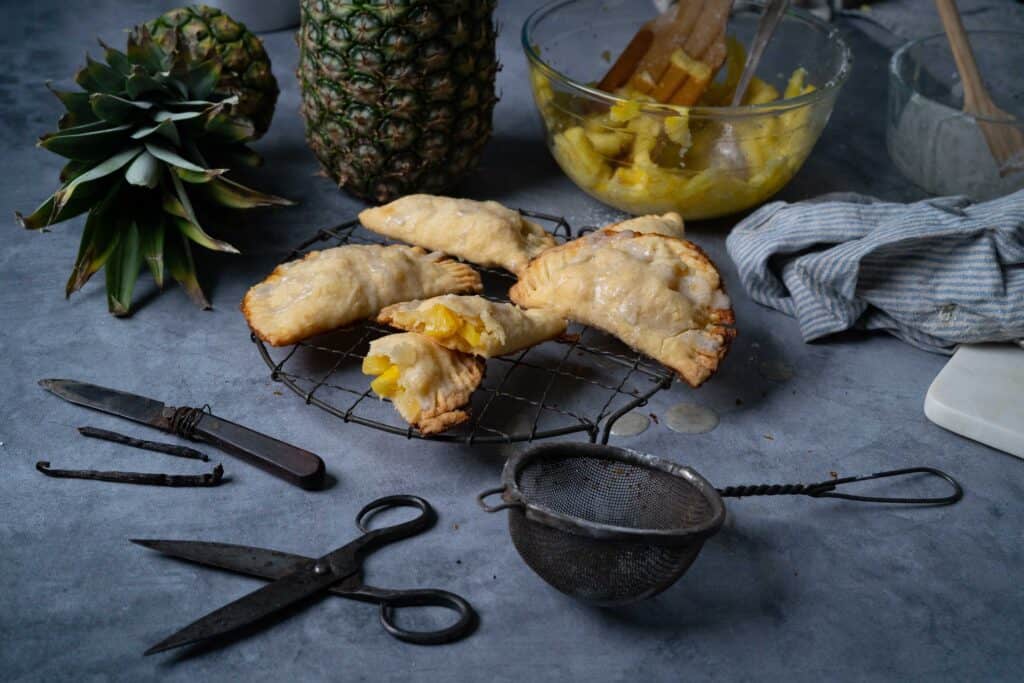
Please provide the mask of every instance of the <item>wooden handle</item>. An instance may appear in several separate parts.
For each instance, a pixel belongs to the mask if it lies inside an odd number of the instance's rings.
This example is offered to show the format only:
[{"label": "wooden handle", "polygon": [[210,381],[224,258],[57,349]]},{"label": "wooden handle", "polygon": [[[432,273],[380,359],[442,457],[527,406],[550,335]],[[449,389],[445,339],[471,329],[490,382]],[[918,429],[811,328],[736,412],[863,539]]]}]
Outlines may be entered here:
[{"label": "wooden handle", "polygon": [[325,469],[322,459],[312,453],[210,414],[204,414],[195,427],[194,438],[210,444],[240,457],[250,463],[272,474],[304,489],[317,489],[323,484]]},{"label": "wooden handle", "polygon": [[653,20],[643,26],[634,37],[598,85],[598,88],[606,92],[613,93],[627,83],[634,73],[640,61],[651,47],[654,36],[653,28],[654,22]]},{"label": "wooden handle", "polygon": [[983,82],[961,18],[954,0],[934,0],[947,36],[964,88],[965,110],[977,114],[979,109],[992,100],[984,88]]}]

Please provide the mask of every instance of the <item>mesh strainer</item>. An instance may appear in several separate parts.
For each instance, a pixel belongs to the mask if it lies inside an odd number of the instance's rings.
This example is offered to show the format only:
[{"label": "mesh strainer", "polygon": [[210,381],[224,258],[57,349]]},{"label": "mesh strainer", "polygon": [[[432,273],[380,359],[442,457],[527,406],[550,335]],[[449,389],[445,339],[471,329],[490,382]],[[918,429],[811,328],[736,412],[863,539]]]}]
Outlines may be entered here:
[{"label": "mesh strainer", "polygon": [[[781,495],[805,495],[863,501],[936,505],[953,504],[962,497],[962,489],[952,477],[938,470],[920,467],[827,481],[818,484],[768,485],[732,487],[719,491],[692,469],[656,457],[614,447],[577,443],[549,444],[516,454],[507,462],[502,475],[502,486],[482,492],[477,499],[488,513],[508,508],[511,540],[528,566],[554,587],[574,597],[602,605],[622,605],[650,597],[669,587],[688,570],[708,537],[717,532],[726,517],[722,496]],[[941,498],[891,498],[835,493],[836,487],[844,483],[919,473],[941,477],[953,487],[952,495]],[[503,502],[492,507],[484,499],[499,492]]]}]

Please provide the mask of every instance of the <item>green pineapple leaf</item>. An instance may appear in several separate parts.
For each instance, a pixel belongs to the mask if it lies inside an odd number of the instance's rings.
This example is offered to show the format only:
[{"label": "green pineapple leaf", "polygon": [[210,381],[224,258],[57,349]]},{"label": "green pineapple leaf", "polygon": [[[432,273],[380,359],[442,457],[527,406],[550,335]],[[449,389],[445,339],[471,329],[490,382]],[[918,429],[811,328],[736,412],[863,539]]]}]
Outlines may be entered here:
[{"label": "green pineapple leaf", "polygon": [[24,216],[19,212],[15,213],[17,222],[24,228],[32,230],[40,230],[52,225],[62,222],[90,210],[109,190],[110,186],[102,182],[97,182],[86,185],[73,195],[71,199],[65,203],[59,211],[55,211],[55,195],[52,195],[29,216]]},{"label": "green pineapple leaf", "polygon": [[167,271],[182,287],[193,302],[203,310],[207,310],[211,308],[198,282],[194,262],[188,240],[175,229],[166,235],[164,257]]},{"label": "green pineapple leaf", "polygon": [[153,103],[139,100],[130,100],[104,93],[94,93],[90,98],[90,104],[94,114],[99,118],[110,123],[118,125],[125,124],[131,124],[144,118],[147,111],[153,108]]},{"label": "green pineapple leaf", "polygon": [[103,50],[105,60],[110,67],[122,77],[127,77],[131,71],[132,64],[125,54],[109,46],[101,40],[97,41]]},{"label": "green pineapple leaf", "polygon": [[202,116],[202,111],[196,111],[173,112],[167,111],[159,111],[154,114],[154,120],[162,122],[165,121],[182,121],[194,119]]},{"label": "green pineapple leaf", "polygon": [[149,72],[157,73],[166,70],[169,65],[169,60],[166,53],[157,42],[153,40],[148,29],[144,26],[129,34],[126,53],[129,60],[134,64],[136,69],[144,69]]},{"label": "green pineapple leaf", "polygon": [[259,192],[227,178],[220,177],[214,179],[209,183],[197,189],[206,199],[225,207],[237,209],[244,209],[275,206],[290,206],[295,204],[285,198]]},{"label": "green pineapple leaf", "polygon": [[134,98],[140,97],[144,95],[148,95],[156,97],[173,97],[174,93],[161,82],[154,77],[148,72],[137,65],[135,65],[130,75],[125,81],[125,90],[129,97]]},{"label": "green pineapple leaf", "polygon": [[96,121],[97,117],[92,111],[88,92],[71,92],[55,90],[48,81],[45,86],[61,101],[67,111],[60,119],[58,126],[61,130],[79,125]]},{"label": "green pineapple leaf", "polygon": [[158,287],[162,289],[164,285],[165,271],[164,259],[165,225],[162,217],[157,213],[148,217],[151,222],[140,225],[140,237],[142,254],[151,272]]},{"label": "green pineapple leaf", "polygon": [[128,167],[125,173],[125,177],[128,182],[133,185],[146,187],[150,189],[154,188],[159,184],[161,173],[161,168],[157,159],[148,152],[144,151],[136,157]]},{"label": "green pineapple leaf", "polygon": [[227,142],[244,142],[253,138],[254,131],[253,122],[245,120],[232,118],[224,114],[216,113],[208,113],[205,120],[205,130],[209,133],[218,137]]},{"label": "green pineapple leaf", "polygon": [[186,170],[201,173],[207,170],[200,166],[185,159],[176,153],[162,146],[146,141],[145,146],[148,152],[158,159],[172,166]]},{"label": "green pineapple leaf", "polygon": [[119,228],[120,237],[105,265],[107,298],[109,311],[116,316],[126,316],[130,313],[132,295],[142,264],[139,230],[133,221]]},{"label": "green pineapple leaf", "polygon": [[71,199],[77,188],[81,185],[109,175],[119,170],[129,163],[139,154],[143,151],[141,147],[132,147],[102,162],[65,185],[54,194],[54,210],[59,213]]},{"label": "green pineapple leaf", "polygon": [[208,60],[191,69],[188,73],[186,81],[190,97],[199,100],[204,100],[212,95],[222,75],[222,67],[220,62],[215,60]]},{"label": "green pineapple leaf", "polygon": [[81,175],[95,165],[95,162],[70,160],[62,169],[59,176],[61,182],[65,183]]},{"label": "green pineapple leaf", "polygon": [[228,243],[214,238],[207,234],[198,224],[182,218],[175,217],[168,219],[173,222],[181,233],[183,235],[193,242],[210,250],[236,254],[240,253],[235,247]]},{"label": "green pineapple leaf", "polygon": [[77,133],[79,129],[95,126],[95,123],[67,129],[39,138],[38,146],[66,158],[79,161],[94,161],[107,158],[122,148],[125,140],[129,137],[130,125],[113,126],[105,121],[99,123],[106,127]]},{"label": "green pineapple leaf", "polygon": [[200,172],[175,167],[172,171],[182,180],[191,184],[205,184],[216,178],[224,173],[227,169],[205,169]]},{"label": "green pineapple leaf", "polygon": [[77,291],[99,270],[104,266],[120,239],[119,224],[118,218],[110,211],[111,204],[117,194],[117,187],[111,189],[104,200],[90,211],[80,242],[78,255],[65,289],[66,298]]},{"label": "green pineapple leaf", "polygon": [[87,91],[114,94],[120,93],[124,82],[124,78],[108,65],[95,61],[86,54],[86,66],[76,74],[75,79],[77,84]]},{"label": "green pineapple leaf", "polygon": [[167,120],[153,126],[142,128],[134,132],[131,137],[138,140],[146,138],[152,135],[157,135],[162,137],[176,146],[181,146],[181,139],[174,121]]}]

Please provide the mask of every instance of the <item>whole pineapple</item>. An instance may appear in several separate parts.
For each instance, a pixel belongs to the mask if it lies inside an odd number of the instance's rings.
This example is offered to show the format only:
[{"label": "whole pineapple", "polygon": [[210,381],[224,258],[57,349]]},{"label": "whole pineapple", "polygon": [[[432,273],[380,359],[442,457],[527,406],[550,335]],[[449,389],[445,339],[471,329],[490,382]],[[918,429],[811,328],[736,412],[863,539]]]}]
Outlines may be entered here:
[{"label": "whole pineapple", "polygon": [[235,222],[226,216],[226,210],[288,205],[292,202],[253,190],[227,177],[226,164],[258,165],[262,159],[244,144],[255,136],[252,120],[231,118],[228,111],[239,103],[238,96],[224,97],[216,93],[224,67],[218,58],[193,63],[180,35],[167,46],[155,40],[144,25],[130,33],[124,53],[103,44],[105,63],[86,57],[86,65],[74,77],[81,90],[53,91],[67,110],[58,123],[58,130],[40,137],[39,146],[68,160],[60,175],[61,187],[29,216],[15,215],[23,227],[37,231],[87,212],[78,255],[65,291],[69,297],[101,269],[105,271],[109,311],[119,317],[131,313],[133,291],[142,266],[146,264],[160,288],[169,276],[179,282],[197,305],[210,308],[196,275],[191,245],[237,254],[236,248],[210,235],[203,226]]},{"label": "whole pineapple", "polygon": [[343,188],[361,198],[383,203],[414,192],[440,192],[450,187],[476,165],[491,134],[498,65],[495,52],[496,28],[492,18],[496,0],[302,0],[299,68],[308,143],[326,171]]},{"label": "whole pineapple", "polygon": [[246,119],[252,123],[256,138],[260,137],[269,129],[279,92],[278,84],[272,73],[270,60],[261,41],[241,24],[220,10],[201,5],[171,10],[147,23],[146,27],[155,40],[166,50],[172,50],[179,39],[186,50],[189,62],[197,64],[213,58],[221,64],[221,77],[215,94],[223,98],[238,96],[238,103],[230,107],[229,115],[235,119]]}]

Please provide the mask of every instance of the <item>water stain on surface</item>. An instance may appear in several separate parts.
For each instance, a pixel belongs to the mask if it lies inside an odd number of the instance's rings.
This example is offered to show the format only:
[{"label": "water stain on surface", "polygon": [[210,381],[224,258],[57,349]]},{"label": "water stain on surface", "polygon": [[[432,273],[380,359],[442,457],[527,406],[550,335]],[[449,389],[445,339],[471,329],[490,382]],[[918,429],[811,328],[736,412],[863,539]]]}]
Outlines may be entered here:
[{"label": "water stain on surface", "polygon": [[623,416],[613,424],[610,433],[615,436],[635,436],[641,434],[649,428],[651,419],[647,416],[636,412],[630,412]]},{"label": "water stain on surface", "polygon": [[711,409],[697,404],[684,402],[671,407],[664,416],[664,423],[672,430],[680,433],[695,434],[700,434],[712,431],[719,425],[719,415]]}]

